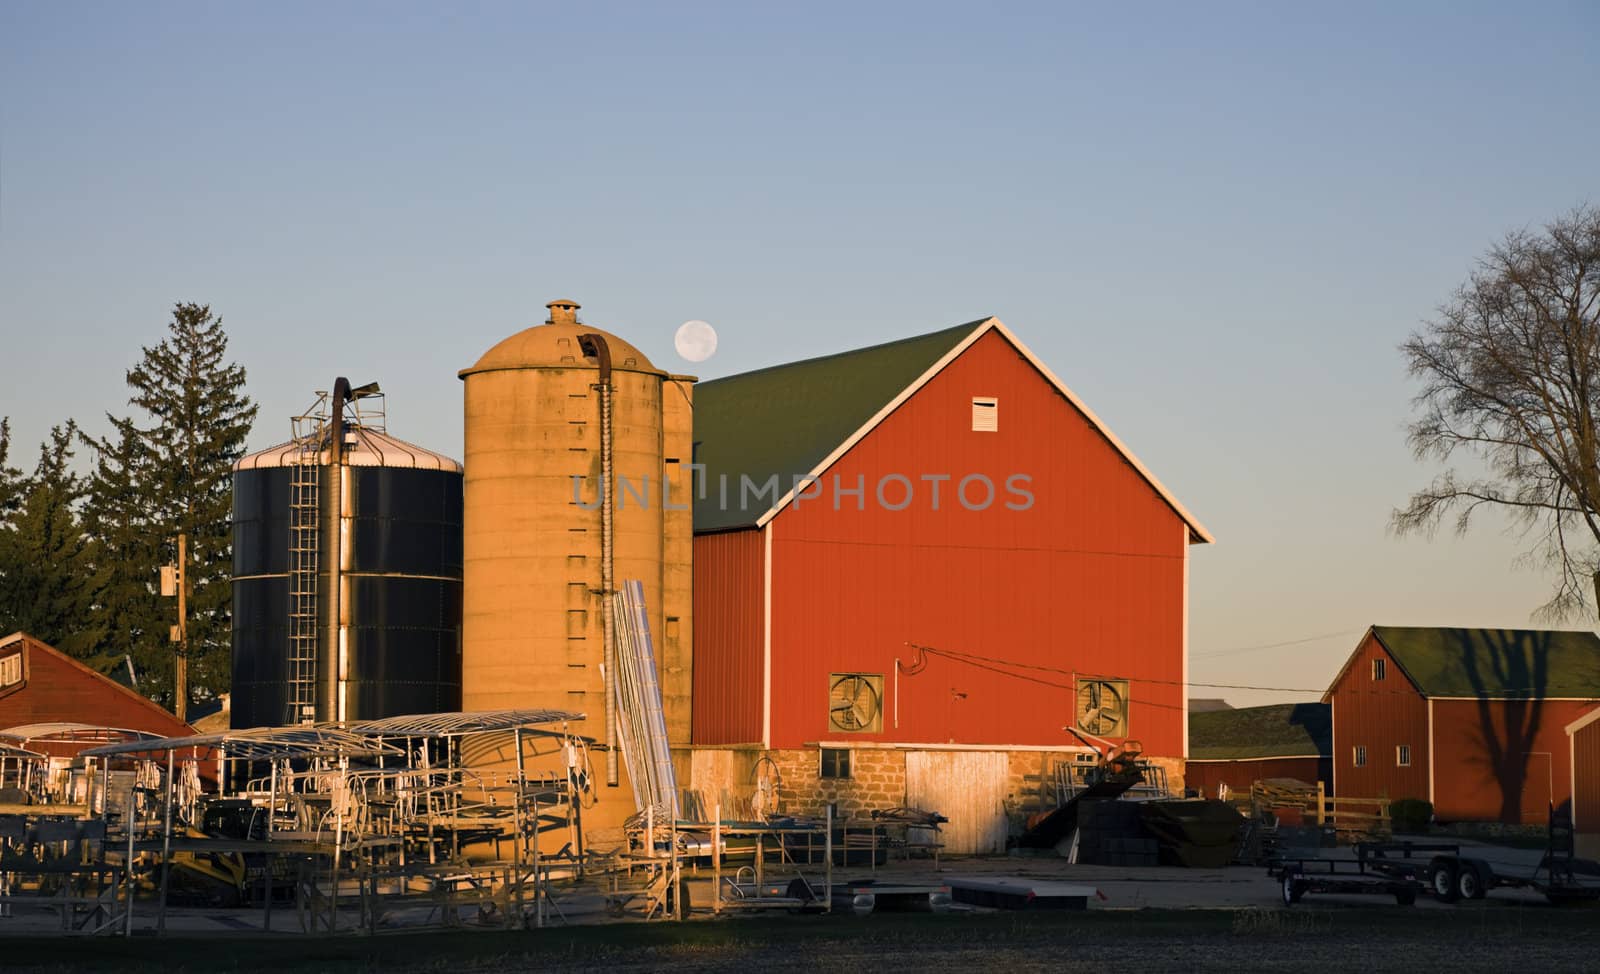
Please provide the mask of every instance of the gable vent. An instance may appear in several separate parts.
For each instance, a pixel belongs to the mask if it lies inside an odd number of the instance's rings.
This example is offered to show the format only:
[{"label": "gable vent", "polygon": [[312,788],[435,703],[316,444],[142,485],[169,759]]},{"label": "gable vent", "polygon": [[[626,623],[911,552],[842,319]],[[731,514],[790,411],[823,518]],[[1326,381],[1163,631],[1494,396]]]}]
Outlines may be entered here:
[{"label": "gable vent", "polygon": [[998,399],[994,397],[972,397],[972,430],[980,432],[996,432],[998,428]]}]

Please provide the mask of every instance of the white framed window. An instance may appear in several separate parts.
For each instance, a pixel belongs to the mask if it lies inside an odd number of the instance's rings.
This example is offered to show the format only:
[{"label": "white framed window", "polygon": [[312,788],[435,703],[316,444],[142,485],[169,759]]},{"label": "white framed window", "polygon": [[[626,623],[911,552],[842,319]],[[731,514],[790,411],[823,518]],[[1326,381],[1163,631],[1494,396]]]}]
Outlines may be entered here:
[{"label": "white framed window", "polygon": [[1353,748],[1353,758],[1354,766],[1359,767],[1365,766],[1367,762],[1367,748],[1363,745],[1358,745]]},{"label": "white framed window", "polygon": [[1404,767],[1409,767],[1411,764],[1411,746],[1402,744],[1397,746],[1396,753],[1396,760],[1397,766]]},{"label": "white framed window", "polygon": [[994,397],[972,397],[972,430],[978,432],[996,432],[998,428],[998,399]]},{"label": "white framed window", "polygon": [[1382,658],[1376,658],[1372,660],[1372,679],[1375,681],[1381,681],[1385,679],[1386,673],[1386,661]]},{"label": "white framed window", "polygon": [[0,687],[8,687],[23,682],[23,657],[19,652],[6,657],[0,660]]}]

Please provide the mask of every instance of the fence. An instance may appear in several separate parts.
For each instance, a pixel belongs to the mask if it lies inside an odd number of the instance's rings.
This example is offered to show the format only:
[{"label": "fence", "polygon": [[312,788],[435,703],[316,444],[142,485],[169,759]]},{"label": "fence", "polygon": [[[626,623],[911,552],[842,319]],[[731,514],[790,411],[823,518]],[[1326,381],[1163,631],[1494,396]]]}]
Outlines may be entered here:
[{"label": "fence", "polygon": [[1284,779],[1270,779],[1253,783],[1249,793],[1221,791],[1218,796],[1253,812],[1270,810],[1281,820],[1291,817],[1282,813],[1287,812],[1304,824],[1324,828],[1331,825],[1337,832],[1349,836],[1389,836],[1393,831],[1389,808],[1390,800],[1383,796],[1375,798],[1334,797],[1327,794],[1325,783],[1319,781],[1314,786],[1301,782]]}]

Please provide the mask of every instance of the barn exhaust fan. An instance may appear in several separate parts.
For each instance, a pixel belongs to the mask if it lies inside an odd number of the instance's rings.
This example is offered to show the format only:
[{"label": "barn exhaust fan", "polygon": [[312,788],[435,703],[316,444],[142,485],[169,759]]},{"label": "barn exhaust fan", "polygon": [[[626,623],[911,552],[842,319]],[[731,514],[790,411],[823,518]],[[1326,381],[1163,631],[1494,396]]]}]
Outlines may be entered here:
[{"label": "barn exhaust fan", "polygon": [[829,709],[829,730],[839,732],[879,732],[882,728],[882,708],[883,678],[881,674],[835,673],[830,676]]},{"label": "barn exhaust fan", "polygon": [[1122,738],[1128,736],[1128,682],[1124,680],[1080,680],[1077,693],[1076,726],[1084,732],[1100,737]]}]

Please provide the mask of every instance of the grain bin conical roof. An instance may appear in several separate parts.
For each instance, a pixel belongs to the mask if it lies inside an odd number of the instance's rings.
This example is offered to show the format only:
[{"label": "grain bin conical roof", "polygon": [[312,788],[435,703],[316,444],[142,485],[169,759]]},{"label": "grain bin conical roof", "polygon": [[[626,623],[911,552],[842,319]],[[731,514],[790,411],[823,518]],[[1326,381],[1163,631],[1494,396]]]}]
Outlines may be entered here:
[{"label": "grain bin conical roof", "polygon": [[[454,459],[373,429],[354,425],[346,427],[343,461],[351,466],[390,467],[461,472],[463,466]],[[235,471],[284,467],[298,462],[301,452],[300,444],[289,440],[241,457],[233,466]],[[327,437],[325,433],[317,463],[328,463]]]}]

